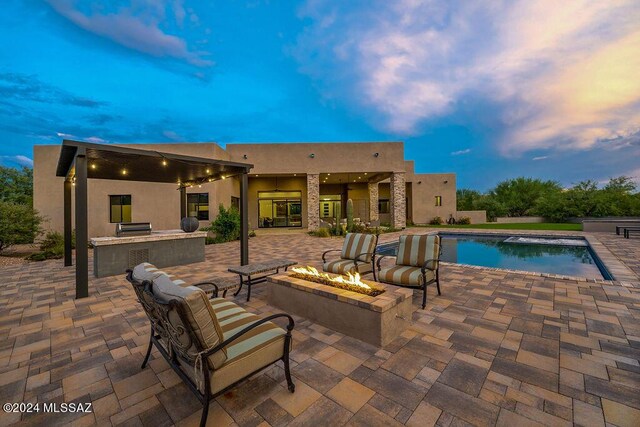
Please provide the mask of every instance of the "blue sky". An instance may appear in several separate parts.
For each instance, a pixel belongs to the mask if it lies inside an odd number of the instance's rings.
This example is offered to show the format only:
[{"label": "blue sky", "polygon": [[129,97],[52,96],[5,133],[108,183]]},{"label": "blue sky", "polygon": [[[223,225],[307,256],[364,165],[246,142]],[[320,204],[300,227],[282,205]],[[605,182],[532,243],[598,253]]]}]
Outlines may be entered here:
[{"label": "blue sky", "polygon": [[576,0],[570,2],[509,0],[485,2],[400,0],[396,1],[242,1],[124,0],[106,1],[48,0],[6,0],[0,18],[0,164],[9,165],[30,164],[33,144],[58,144],[64,137],[107,143],[195,141],[238,142],[357,141],[405,141],[406,159],[415,159],[417,172],[457,172],[459,187],[486,190],[502,179],[524,175],[557,180],[566,186],[586,178],[601,181],[623,174],[640,178],[640,32],[640,6],[634,1],[599,2]]}]

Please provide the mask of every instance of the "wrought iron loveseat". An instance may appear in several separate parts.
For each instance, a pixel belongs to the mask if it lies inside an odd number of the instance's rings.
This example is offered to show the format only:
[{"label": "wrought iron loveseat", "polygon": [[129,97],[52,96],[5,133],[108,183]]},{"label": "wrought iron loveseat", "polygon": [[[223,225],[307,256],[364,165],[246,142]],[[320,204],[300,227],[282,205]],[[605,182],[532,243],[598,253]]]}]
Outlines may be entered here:
[{"label": "wrought iron loveseat", "polygon": [[[204,406],[200,426],[206,425],[210,400],[223,393],[248,377],[278,361],[283,361],[288,388],[291,392],[296,391],[289,370],[289,353],[292,341],[291,333],[294,327],[294,320],[287,314],[275,314],[262,319],[228,300],[218,297],[214,290],[214,298],[208,299],[204,291],[181,280],[176,280],[147,262],[127,271],[127,279],[132,285],[141,304],[151,323],[151,330],[149,346],[142,365],[143,370],[148,363],[153,344]],[[277,318],[284,318],[288,320],[286,331],[271,321]],[[215,287],[214,283],[206,282]]]}]

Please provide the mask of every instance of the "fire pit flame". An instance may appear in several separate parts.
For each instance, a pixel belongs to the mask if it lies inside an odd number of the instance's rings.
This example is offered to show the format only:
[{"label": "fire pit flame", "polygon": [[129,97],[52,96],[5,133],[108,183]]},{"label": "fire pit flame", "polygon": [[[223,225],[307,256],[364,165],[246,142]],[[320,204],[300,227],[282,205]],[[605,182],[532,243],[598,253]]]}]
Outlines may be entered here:
[{"label": "fire pit flame", "polygon": [[327,280],[331,282],[361,287],[368,290],[372,288],[368,285],[360,280],[360,275],[357,271],[355,275],[349,272],[347,274],[347,279],[343,276],[339,276],[333,277],[326,273],[321,273],[315,268],[311,266],[305,267],[296,267],[291,270],[294,272],[300,274],[309,276],[313,276]]},{"label": "fire pit flame", "polygon": [[355,274],[348,272],[347,277],[343,276],[333,276],[326,273],[322,273],[312,266],[305,267],[295,267],[291,269],[293,276],[323,284],[353,291],[373,296],[378,295],[385,291],[374,288],[365,283],[360,280],[360,275],[357,271]]}]

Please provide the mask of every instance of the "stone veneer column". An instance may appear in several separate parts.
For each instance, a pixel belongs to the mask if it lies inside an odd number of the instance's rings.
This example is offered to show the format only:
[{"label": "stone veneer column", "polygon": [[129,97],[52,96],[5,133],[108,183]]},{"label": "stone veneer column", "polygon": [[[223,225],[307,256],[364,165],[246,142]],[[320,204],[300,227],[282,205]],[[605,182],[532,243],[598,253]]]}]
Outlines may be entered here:
[{"label": "stone veneer column", "polygon": [[369,221],[377,221],[379,218],[379,212],[378,208],[379,196],[378,183],[377,182],[368,184],[369,202]]},{"label": "stone veneer column", "polygon": [[396,173],[396,172],[392,174],[390,181],[390,192],[391,226],[398,229],[402,229],[406,227],[406,193],[405,172]]},{"label": "stone veneer column", "polygon": [[307,174],[307,226],[309,231],[315,231],[320,227],[319,204],[319,174]]}]

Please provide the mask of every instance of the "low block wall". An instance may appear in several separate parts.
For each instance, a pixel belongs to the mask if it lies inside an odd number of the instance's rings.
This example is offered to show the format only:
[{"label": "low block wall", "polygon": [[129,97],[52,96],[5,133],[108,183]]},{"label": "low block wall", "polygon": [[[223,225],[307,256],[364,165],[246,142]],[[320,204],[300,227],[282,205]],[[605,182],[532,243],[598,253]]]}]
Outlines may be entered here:
[{"label": "low block wall", "polygon": [[622,226],[626,225],[631,226],[640,226],[640,219],[633,220],[631,219],[623,219],[619,220],[611,219],[604,220],[585,220],[582,222],[583,226],[583,231],[588,232],[612,232],[612,233],[616,231],[616,226]]},{"label": "low block wall", "polygon": [[547,221],[544,217],[534,216],[528,216],[526,217],[500,217],[496,218],[496,223],[506,223],[510,224],[515,223],[543,223]]},{"label": "low block wall", "polygon": [[457,211],[456,216],[456,220],[458,220],[462,217],[466,217],[470,218],[471,224],[483,224],[487,222],[486,217],[486,210],[474,210],[472,211]]}]

